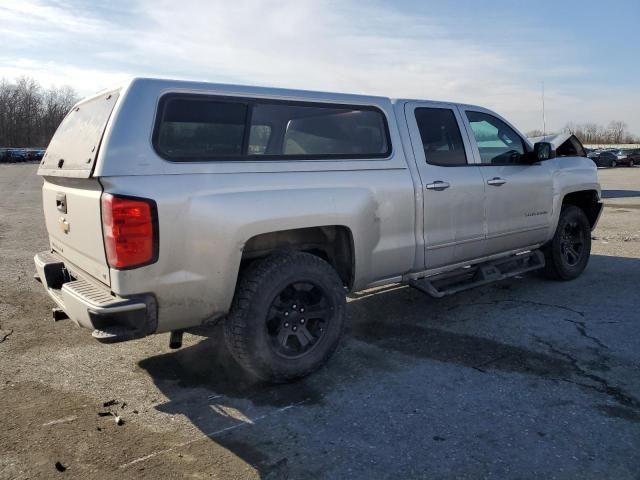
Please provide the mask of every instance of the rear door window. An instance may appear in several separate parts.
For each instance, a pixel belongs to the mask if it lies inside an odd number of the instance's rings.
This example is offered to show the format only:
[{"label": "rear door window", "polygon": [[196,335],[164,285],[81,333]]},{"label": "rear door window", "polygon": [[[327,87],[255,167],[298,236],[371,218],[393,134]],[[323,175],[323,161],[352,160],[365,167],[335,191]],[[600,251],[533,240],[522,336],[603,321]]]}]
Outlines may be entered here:
[{"label": "rear door window", "polygon": [[444,108],[416,108],[415,115],[422,142],[427,163],[434,165],[445,166],[456,166],[467,165],[467,160],[463,142],[458,123],[452,110]]}]

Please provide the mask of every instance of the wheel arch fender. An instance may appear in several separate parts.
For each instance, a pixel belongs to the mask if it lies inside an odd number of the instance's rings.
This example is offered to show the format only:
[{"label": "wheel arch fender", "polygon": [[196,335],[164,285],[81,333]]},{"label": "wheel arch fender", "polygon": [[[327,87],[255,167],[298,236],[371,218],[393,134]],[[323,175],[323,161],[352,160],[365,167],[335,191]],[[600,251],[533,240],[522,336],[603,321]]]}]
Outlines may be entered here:
[{"label": "wheel arch fender", "polygon": [[574,204],[584,209],[591,205],[586,212],[593,230],[596,225],[602,210],[601,195],[601,188],[597,174],[597,168],[591,159],[580,157],[563,157],[552,160],[554,167],[552,175],[553,189],[554,194],[552,212],[547,239],[551,240],[556,230],[563,205],[568,204]]},{"label": "wheel arch fender", "polygon": [[372,255],[380,239],[379,205],[371,191],[365,188],[331,188],[273,190],[234,192],[193,200],[190,208],[192,217],[213,219],[208,225],[200,225],[199,230],[206,234],[207,247],[223,252],[222,258],[204,261],[213,261],[216,277],[225,279],[210,286],[218,299],[217,308],[224,311],[229,309],[237,283],[239,272],[245,251],[261,254],[260,250],[267,248],[270,242],[277,248],[287,244],[293,237],[286,232],[298,232],[296,238],[304,240],[304,233],[324,231],[326,233],[338,230],[347,232],[352,265],[350,269],[350,285],[355,287],[369,281]]}]

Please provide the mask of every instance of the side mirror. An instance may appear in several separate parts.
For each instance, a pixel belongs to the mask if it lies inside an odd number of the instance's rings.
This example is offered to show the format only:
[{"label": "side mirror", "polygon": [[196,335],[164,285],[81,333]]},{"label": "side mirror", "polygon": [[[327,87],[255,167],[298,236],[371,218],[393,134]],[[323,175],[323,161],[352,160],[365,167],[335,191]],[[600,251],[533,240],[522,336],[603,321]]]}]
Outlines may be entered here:
[{"label": "side mirror", "polygon": [[533,159],[535,162],[548,160],[556,157],[556,152],[552,144],[548,142],[538,142],[534,144]]}]

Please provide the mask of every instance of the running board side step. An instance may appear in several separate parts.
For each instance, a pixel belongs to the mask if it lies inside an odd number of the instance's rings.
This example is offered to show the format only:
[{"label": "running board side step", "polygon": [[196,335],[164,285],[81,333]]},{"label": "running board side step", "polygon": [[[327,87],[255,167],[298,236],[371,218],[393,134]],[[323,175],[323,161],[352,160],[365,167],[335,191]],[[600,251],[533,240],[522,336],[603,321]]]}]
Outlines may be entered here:
[{"label": "running board side step", "polygon": [[533,271],[544,268],[545,262],[543,253],[538,250],[533,251],[467,267],[425,278],[409,281],[409,285],[435,298],[440,298],[473,288],[502,280]]}]

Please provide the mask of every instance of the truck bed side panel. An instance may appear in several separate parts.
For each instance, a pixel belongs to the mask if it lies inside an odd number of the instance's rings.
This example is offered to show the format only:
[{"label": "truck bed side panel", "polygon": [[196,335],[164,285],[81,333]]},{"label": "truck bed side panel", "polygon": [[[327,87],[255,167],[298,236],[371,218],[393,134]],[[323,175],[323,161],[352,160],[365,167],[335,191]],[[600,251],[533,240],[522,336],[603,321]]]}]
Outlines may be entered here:
[{"label": "truck bed side panel", "polygon": [[160,238],[159,259],[155,264],[128,271],[111,271],[111,289],[122,296],[153,291],[158,299],[159,332],[201,323],[208,318],[222,315],[228,311],[232,300],[244,245],[253,236],[276,231],[326,225],[340,225],[350,229],[355,245],[355,276],[354,289],[361,289],[375,281],[404,273],[413,268],[415,253],[414,209],[415,205],[411,178],[408,169],[347,171],[332,171],[308,173],[255,174],[163,175],[150,176],[141,181],[139,177],[108,177],[101,180],[106,190],[156,199],[158,209]]}]

